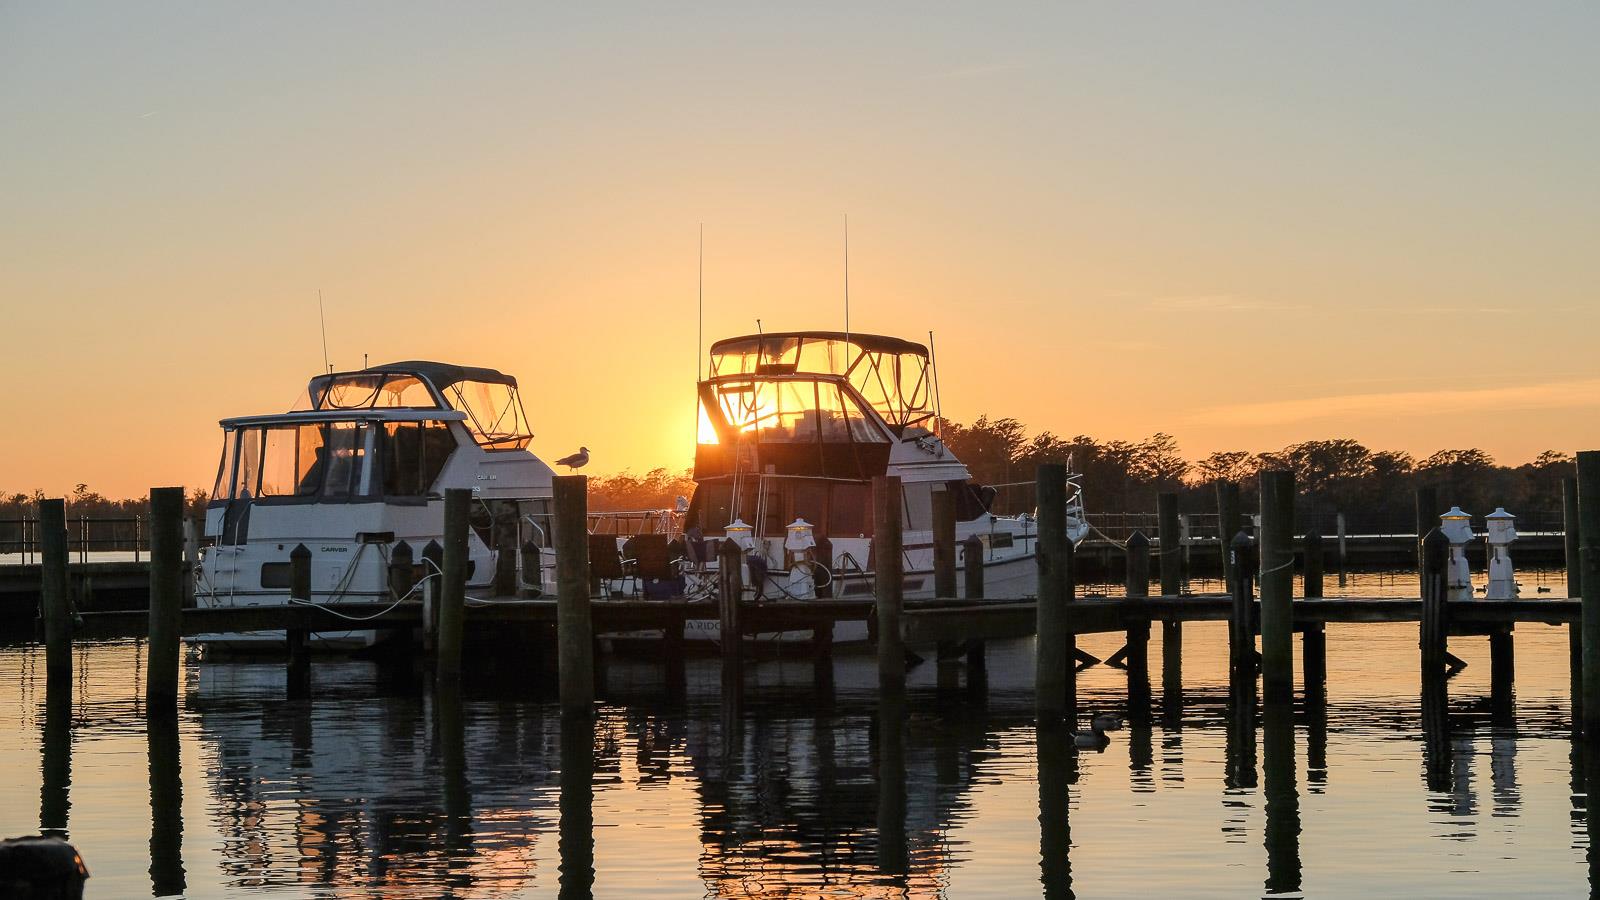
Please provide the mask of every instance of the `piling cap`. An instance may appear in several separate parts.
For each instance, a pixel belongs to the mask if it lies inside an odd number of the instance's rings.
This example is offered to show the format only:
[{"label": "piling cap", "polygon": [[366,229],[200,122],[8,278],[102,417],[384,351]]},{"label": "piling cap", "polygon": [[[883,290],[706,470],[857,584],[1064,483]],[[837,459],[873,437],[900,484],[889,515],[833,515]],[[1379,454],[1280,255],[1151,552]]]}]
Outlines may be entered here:
[{"label": "piling cap", "polygon": [[309,558],[312,554],[309,548],[303,543],[299,543],[289,554],[291,559]]},{"label": "piling cap", "polygon": [[1253,546],[1254,540],[1246,530],[1242,529],[1230,540],[1230,546],[1237,548]]},{"label": "piling cap", "polygon": [[1140,530],[1135,530],[1126,542],[1127,549],[1139,549],[1148,548],[1150,544],[1149,540]]}]

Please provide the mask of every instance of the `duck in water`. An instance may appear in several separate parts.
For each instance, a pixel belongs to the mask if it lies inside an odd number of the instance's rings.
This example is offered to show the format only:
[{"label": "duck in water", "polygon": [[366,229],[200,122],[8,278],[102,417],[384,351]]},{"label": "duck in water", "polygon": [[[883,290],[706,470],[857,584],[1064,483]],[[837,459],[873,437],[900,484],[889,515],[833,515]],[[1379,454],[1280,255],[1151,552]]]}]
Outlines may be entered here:
[{"label": "duck in water", "polygon": [[1102,752],[1111,741],[1105,732],[1105,728],[1101,717],[1095,717],[1091,722],[1091,731],[1087,732],[1074,731],[1073,736],[1074,746],[1080,748],[1091,748]]}]

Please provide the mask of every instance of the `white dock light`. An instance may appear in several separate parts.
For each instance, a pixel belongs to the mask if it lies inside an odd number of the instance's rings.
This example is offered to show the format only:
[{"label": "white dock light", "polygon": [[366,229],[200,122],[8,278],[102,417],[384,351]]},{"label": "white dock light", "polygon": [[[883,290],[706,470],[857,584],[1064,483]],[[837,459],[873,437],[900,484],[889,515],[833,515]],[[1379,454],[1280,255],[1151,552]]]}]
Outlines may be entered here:
[{"label": "white dock light", "polygon": [[797,517],[795,521],[787,526],[784,546],[786,550],[798,552],[810,550],[816,546],[813,531],[813,526],[801,517]]},{"label": "white dock light", "polygon": [[1510,544],[1518,538],[1514,524],[1515,516],[1498,507],[1486,517],[1487,529],[1485,536],[1488,552],[1488,572],[1489,576],[1486,599],[1515,599],[1518,595],[1509,549]]},{"label": "white dock light", "polygon": [[725,527],[725,537],[743,550],[748,551],[754,548],[753,528],[738,518],[736,518]]},{"label": "white dock light", "polygon": [[1450,543],[1451,553],[1447,570],[1447,600],[1473,600],[1470,568],[1465,553],[1465,546],[1474,539],[1470,522],[1470,514],[1463,511],[1457,506],[1452,506],[1450,510],[1441,515],[1441,531]]}]

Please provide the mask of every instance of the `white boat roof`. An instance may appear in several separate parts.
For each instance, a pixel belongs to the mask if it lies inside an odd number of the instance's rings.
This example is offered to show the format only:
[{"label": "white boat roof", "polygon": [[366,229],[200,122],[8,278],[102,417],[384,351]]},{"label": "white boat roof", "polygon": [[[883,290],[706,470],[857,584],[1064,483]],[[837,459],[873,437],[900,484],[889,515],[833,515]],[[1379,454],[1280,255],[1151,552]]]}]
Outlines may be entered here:
[{"label": "white boat roof", "polygon": [[285,425],[337,421],[465,421],[468,415],[462,411],[442,409],[384,408],[361,408],[353,409],[314,410],[235,417],[219,420],[223,428],[260,425]]}]

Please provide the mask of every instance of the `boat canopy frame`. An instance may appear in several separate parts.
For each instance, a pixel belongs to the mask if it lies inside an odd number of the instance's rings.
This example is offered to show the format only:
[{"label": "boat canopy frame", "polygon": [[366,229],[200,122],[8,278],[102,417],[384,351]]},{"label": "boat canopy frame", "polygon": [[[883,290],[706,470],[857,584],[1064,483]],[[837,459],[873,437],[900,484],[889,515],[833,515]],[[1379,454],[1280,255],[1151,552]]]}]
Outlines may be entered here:
[{"label": "boat canopy frame", "polygon": [[928,348],[921,344],[885,335],[824,331],[795,331],[747,335],[719,340],[710,347],[710,377],[730,376],[797,375],[831,376],[843,379],[883,420],[899,438],[918,425],[931,432],[928,424],[937,425],[936,375]]}]

